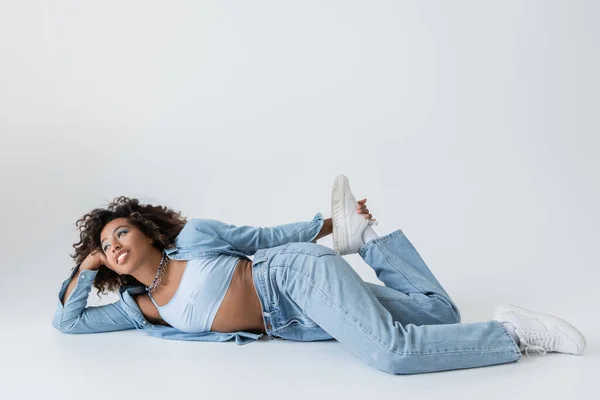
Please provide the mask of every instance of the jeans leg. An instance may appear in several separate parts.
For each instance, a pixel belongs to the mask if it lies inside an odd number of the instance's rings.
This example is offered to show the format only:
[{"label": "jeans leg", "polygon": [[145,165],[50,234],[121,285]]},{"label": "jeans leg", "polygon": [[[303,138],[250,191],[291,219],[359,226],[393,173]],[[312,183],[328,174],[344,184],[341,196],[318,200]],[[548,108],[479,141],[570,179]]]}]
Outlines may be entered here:
[{"label": "jeans leg", "polygon": [[374,293],[344,258],[316,244],[310,247],[306,244],[291,244],[275,258],[270,266],[271,281],[279,298],[289,298],[301,309],[303,313],[347,349],[355,354],[370,366],[392,374],[408,374],[477,367],[517,361],[521,358],[521,353],[513,339],[498,321],[476,323],[427,325],[403,324],[394,320],[392,316],[378,300]]},{"label": "jeans leg", "polygon": [[[421,303],[428,306],[434,314],[439,310],[440,323],[458,323],[461,319],[460,311],[448,294],[427,266],[417,251],[401,230],[397,230],[384,236],[379,237],[365,243],[359,250],[359,254],[367,264],[373,268],[378,278],[387,287],[406,294],[417,303]],[[415,312],[415,321],[423,311],[419,307]],[[384,290],[375,288],[380,292],[385,292]],[[410,313],[410,310],[404,310],[405,313]],[[409,314],[404,318],[410,318]]]},{"label": "jeans leg", "polygon": [[460,322],[460,314],[451,306],[444,301],[436,297],[429,297],[421,293],[414,292],[406,294],[394,289],[378,284],[366,282],[367,285],[379,301],[392,316],[393,320],[405,325],[409,324],[422,325],[451,324]]}]

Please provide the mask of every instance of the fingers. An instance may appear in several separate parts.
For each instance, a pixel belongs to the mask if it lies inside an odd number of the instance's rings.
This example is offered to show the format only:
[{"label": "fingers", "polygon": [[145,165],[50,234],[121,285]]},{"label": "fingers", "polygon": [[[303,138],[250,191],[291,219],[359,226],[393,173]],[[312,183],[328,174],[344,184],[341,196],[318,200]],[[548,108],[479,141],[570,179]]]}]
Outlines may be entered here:
[{"label": "fingers", "polygon": [[361,210],[362,209],[366,209],[366,198],[363,199],[356,202],[358,203],[357,209]]},{"label": "fingers", "polygon": [[368,208],[367,210],[366,201],[367,199],[365,198],[356,202],[358,203],[357,209],[357,213],[359,214],[363,214],[363,217],[367,219],[371,219],[372,218],[372,214],[370,214]]}]

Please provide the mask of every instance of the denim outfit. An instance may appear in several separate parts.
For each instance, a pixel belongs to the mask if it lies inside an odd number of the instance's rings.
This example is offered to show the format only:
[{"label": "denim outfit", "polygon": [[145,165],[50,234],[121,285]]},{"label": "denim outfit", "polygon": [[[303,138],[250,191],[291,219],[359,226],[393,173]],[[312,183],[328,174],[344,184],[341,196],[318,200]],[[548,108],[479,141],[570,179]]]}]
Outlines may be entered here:
[{"label": "denim outfit", "polygon": [[268,249],[259,250],[254,257],[253,278],[261,299],[265,324],[269,337],[303,341],[324,340],[334,338],[369,365],[380,370],[394,374],[409,374],[475,367],[518,361],[522,356],[515,341],[498,321],[461,324],[459,310],[400,229],[391,233],[366,242],[359,251],[359,255],[374,269],[378,278],[385,286],[365,282],[345,260],[328,247],[311,243],[290,243]]},{"label": "denim outfit", "polygon": [[[289,224],[271,228],[237,227],[214,220],[192,219],[176,239],[176,247],[166,252],[171,259],[187,260],[200,256],[224,253],[248,259],[247,255],[254,255],[252,271],[254,284],[262,307],[265,329],[269,338],[308,341],[335,339],[369,365],[377,369],[394,374],[409,374],[485,366],[516,361],[522,356],[516,343],[499,321],[461,324],[458,309],[400,229],[367,242],[359,249],[359,254],[375,271],[378,278],[386,286],[365,282],[342,256],[337,255],[333,249],[312,242],[323,225],[323,216],[319,212],[312,221]],[[131,295],[145,291],[141,286],[121,288],[118,302],[105,306],[84,308],[96,271],[83,271],[72,294],[63,307],[60,300],[70,279],[65,280],[59,294],[59,302],[52,326],[65,332],[86,333],[137,328],[157,337],[184,340],[224,341],[234,338],[238,344],[246,344],[264,335],[246,332],[222,333],[218,332],[184,333],[170,327],[152,324],[145,320]]]},{"label": "denim outfit", "polygon": [[[149,335],[165,339],[222,342],[234,339],[239,346],[250,343],[265,335],[245,331],[229,332],[214,332],[188,333],[180,331],[170,326],[156,325],[146,320],[132,296],[147,292],[143,285],[120,286],[118,294],[119,300],[107,305],[86,307],[88,298],[98,271],[87,270],[80,273],[77,282],[64,306],[61,301],[72,277],[78,274],[80,263],[72,269],[69,277],[63,281],[58,293],[56,310],[52,320],[52,326],[62,332],[75,334],[94,333],[134,329],[144,331]],[[170,259],[177,260],[188,260],[225,254],[242,258],[252,261],[248,256],[254,255],[258,249],[272,247],[291,242],[309,242],[314,240],[324,224],[322,213],[317,213],[311,221],[292,223],[271,227],[236,226],[212,219],[190,219],[175,239],[175,246],[165,250]]]}]

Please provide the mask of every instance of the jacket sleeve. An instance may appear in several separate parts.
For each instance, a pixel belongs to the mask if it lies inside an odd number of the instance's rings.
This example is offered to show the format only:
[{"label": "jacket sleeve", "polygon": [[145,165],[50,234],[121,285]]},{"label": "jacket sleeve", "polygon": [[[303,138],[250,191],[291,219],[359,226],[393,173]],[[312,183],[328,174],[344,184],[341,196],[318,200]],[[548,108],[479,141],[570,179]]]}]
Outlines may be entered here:
[{"label": "jacket sleeve", "polygon": [[206,341],[204,342],[225,342],[234,339],[237,345],[244,345],[257,340],[265,334],[257,334],[241,331],[228,333],[211,331],[199,333],[185,333],[170,327],[160,327],[159,329],[155,329],[151,331],[150,335],[164,339],[175,340]]},{"label": "jacket sleeve", "polygon": [[315,215],[311,221],[291,223],[272,227],[237,226],[229,224],[213,219],[191,219],[192,225],[195,230],[215,236],[231,245],[236,250],[248,255],[254,255],[257,250],[264,248],[268,248],[278,246],[290,242],[309,242],[313,241],[321,229],[324,223],[323,215],[320,212]]},{"label": "jacket sleeve", "polygon": [[73,276],[79,272],[80,263],[73,270],[70,277],[64,281],[58,294],[58,301],[57,308],[52,321],[52,326],[62,332],[75,334],[105,332],[131,329],[135,329],[135,324],[127,315],[121,304],[122,300],[107,305],[86,307],[89,294],[91,290],[94,279],[98,271],[87,270],[80,273],[76,285],[64,305],[62,304],[61,300]]}]

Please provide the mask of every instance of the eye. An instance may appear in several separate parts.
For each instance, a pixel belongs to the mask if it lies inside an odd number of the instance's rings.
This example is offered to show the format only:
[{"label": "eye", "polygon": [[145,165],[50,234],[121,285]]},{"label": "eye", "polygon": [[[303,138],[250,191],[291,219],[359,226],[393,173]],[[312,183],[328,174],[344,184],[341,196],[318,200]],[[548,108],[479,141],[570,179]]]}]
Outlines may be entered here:
[{"label": "eye", "polygon": [[[128,230],[123,230],[117,233],[117,238],[119,238],[120,237],[122,233],[126,233],[127,231]],[[105,245],[103,248],[103,251],[106,252],[106,250],[109,245]]]}]

